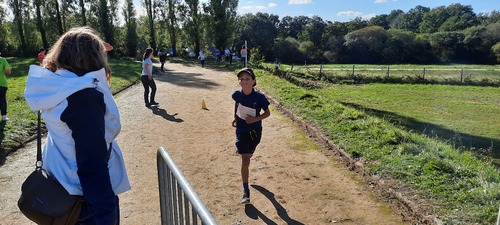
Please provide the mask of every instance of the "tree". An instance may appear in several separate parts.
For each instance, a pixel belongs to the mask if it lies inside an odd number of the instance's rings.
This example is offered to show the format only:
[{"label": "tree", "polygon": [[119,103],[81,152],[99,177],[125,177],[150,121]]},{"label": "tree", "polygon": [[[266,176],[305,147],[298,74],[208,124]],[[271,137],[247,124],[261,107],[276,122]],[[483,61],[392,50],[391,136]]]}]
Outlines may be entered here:
[{"label": "tree", "polygon": [[48,48],[49,45],[47,39],[46,35],[46,31],[43,25],[42,18],[41,8],[42,0],[34,0],[35,9],[36,13],[36,24],[41,36],[44,48]]},{"label": "tree", "polygon": [[459,52],[462,45],[462,41],[464,38],[464,34],[460,32],[438,32],[429,36],[430,43],[435,54],[440,58],[441,62],[449,62],[457,58],[457,52]]},{"label": "tree", "polygon": [[300,43],[295,39],[291,37],[289,37],[284,39],[280,38],[277,38],[273,48],[274,56],[280,60],[280,62],[285,63],[293,64],[294,63],[302,63],[306,60],[306,56],[299,50],[299,47]]},{"label": "tree", "polygon": [[109,7],[107,6],[108,2],[107,0],[99,0],[99,5],[97,13],[98,17],[100,31],[103,35],[104,36],[104,40],[112,45],[114,45],[114,29],[112,21],[112,17],[110,15]]},{"label": "tree", "polygon": [[308,22],[309,22],[310,18],[306,16],[299,16],[295,17],[285,16],[285,18],[284,16],[278,25],[279,35],[279,36],[283,38],[291,37],[295,39],[297,39],[299,34],[304,28]]},{"label": "tree", "polygon": [[448,17],[441,25],[438,30],[441,31],[460,31],[466,28],[474,26],[479,24],[479,21],[471,6],[470,5],[466,6],[462,5],[458,3],[456,3],[447,7],[446,9]]},{"label": "tree", "polygon": [[493,46],[492,46],[491,50],[492,52],[496,57],[496,62],[499,63],[500,63],[500,42],[498,43]]},{"label": "tree", "polygon": [[372,27],[368,27],[354,31],[349,33],[344,37],[345,41],[344,45],[348,52],[347,56],[350,62],[355,63],[383,63],[383,58],[380,54],[383,50],[385,45],[389,38],[388,32],[380,27],[374,26]]},{"label": "tree", "polygon": [[371,26],[378,26],[382,27],[387,30],[388,29],[390,28],[389,21],[387,20],[388,16],[389,15],[383,14],[379,15],[378,15],[372,18],[368,21],[368,25]]},{"label": "tree", "polygon": [[0,0],[0,49],[5,50],[8,43],[7,37],[8,39],[8,37],[5,26],[6,24],[4,19],[4,17],[5,19],[7,14],[5,9],[3,6],[3,0]]},{"label": "tree", "polygon": [[201,37],[200,32],[201,32],[200,28],[201,22],[199,12],[199,0],[184,0],[187,5],[184,10],[187,12],[181,14],[187,16],[182,20],[184,21],[184,25],[185,31],[190,38],[192,39],[188,39],[194,47],[195,54],[198,54],[200,50],[201,44]]},{"label": "tree", "polygon": [[237,35],[236,38],[240,41],[235,42],[239,45],[243,45],[243,41],[246,40],[253,47],[257,47],[266,59],[272,59],[273,57],[272,47],[274,43],[274,40],[278,35],[277,25],[279,21],[278,16],[276,15],[264,13],[257,13],[256,15],[246,14],[238,18],[237,19],[237,26],[236,30]]},{"label": "tree", "polygon": [[18,32],[21,50],[21,55],[23,55],[27,53],[28,52],[25,38],[24,27],[24,16],[23,9],[27,9],[28,5],[24,0],[9,0],[9,5],[11,8],[13,12],[14,16],[14,22],[17,28],[17,32]]},{"label": "tree", "polygon": [[325,31],[326,24],[321,17],[317,16],[313,16],[303,28],[299,35],[299,41],[311,41],[317,49],[322,47],[322,38]]},{"label": "tree", "polygon": [[83,26],[86,26],[87,25],[86,14],[85,4],[85,0],[79,0],[80,11],[80,15],[81,21]]},{"label": "tree", "polygon": [[133,0],[126,0],[125,4],[123,8],[123,15],[125,23],[126,31],[126,37],[125,39],[127,50],[129,56],[134,57],[137,55],[138,40],[137,29],[137,22],[135,16],[136,14],[133,3]]},{"label": "tree", "polygon": [[333,63],[338,63],[342,62],[343,48],[344,40],[342,36],[331,36],[325,44],[325,51],[323,54],[323,56],[328,62]]},{"label": "tree", "polygon": [[399,19],[399,24],[398,22],[396,26],[393,27],[396,28],[406,30],[414,32],[418,32],[420,23],[423,21],[423,15],[429,11],[431,10],[427,7],[425,7],[418,5],[407,13],[401,15]]},{"label": "tree", "polygon": [[209,20],[209,27],[213,28],[209,32],[210,36],[213,38],[216,49],[221,49],[227,47],[229,42],[229,39],[234,31],[234,26],[236,15],[236,9],[238,5],[238,0],[210,0],[209,4],[204,7],[206,12],[212,17]]},{"label": "tree", "polygon": [[177,0],[167,0],[168,6],[168,28],[171,46],[173,55],[177,55],[176,47],[177,43],[176,35],[177,23],[176,12],[176,8],[179,4]]},{"label": "tree", "polygon": [[400,10],[392,10],[390,14],[389,15],[388,14],[386,19],[389,24],[389,27],[392,28],[397,26],[398,23],[399,25],[401,18],[401,16],[404,15],[404,11]]},{"label": "tree", "polygon": [[330,23],[329,22],[325,28],[324,38],[324,39],[328,39],[332,36],[341,36],[341,37],[345,36],[348,32],[348,30],[345,24],[345,23],[340,22],[336,21],[337,22]]},{"label": "tree", "polygon": [[348,28],[348,32],[351,32],[364,28],[368,26],[368,22],[364,20],[360,17],[356,17],[356,18],[346,23],[346,27]]},{"label": "tree", "polygon": [[154,14],[153,13],[153,6],[154,0],[144,0],[143,2],[143,6],[145,7],[148,20],[149,32],[150,40],[149,45],[154,49],[156,49],[157,44],[156,41],[156,32],[154,24],[155,18]]},{"label": "tree", "polygon": [[418,63],[418,60],[415,59],[415,54],[414,53],[418,51],[417,47],[416,38],[413,32],[394,29],[388,30],[389,38],[385,44],[382,53],[384,63]]},{"label": "tree", "polygon": [[419,26],[419,29],[421,33],[433,33],[438,31],[442,24],[446,21],[449,16],[448,12],[444,6],[440,6],[432,9],[428,12],[424,14],[423,19]]},{"label": "tree", "polygon": [[477,17],[480,23],[480,24],[485,26],[494,23],[500,23],[500,11],[496,10],[495,10],[490,13],[479,13]]},{"label": "tree", "polygon": [[54,6],[55,11],[56,9],[56,15],[55,13],[56,19],[56,23],[58,30],[59,35],[62,35],[64,32],[62,19],[60,10],[59,1],[57,0],[53,0]]}]

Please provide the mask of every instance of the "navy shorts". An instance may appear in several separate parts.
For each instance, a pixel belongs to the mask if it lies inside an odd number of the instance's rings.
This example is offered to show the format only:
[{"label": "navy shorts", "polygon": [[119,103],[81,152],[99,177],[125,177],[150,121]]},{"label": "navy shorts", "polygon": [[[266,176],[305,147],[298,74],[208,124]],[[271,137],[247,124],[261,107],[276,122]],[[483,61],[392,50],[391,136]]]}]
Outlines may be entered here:
[{"label": "navy shorts", "polygon": [[241,154],[253,154],[255,151],[258,144],[260,143],[262,134],[262,127],[259,127],[249,132],[243,133],[237,133],[236,136],[236,153]]}]

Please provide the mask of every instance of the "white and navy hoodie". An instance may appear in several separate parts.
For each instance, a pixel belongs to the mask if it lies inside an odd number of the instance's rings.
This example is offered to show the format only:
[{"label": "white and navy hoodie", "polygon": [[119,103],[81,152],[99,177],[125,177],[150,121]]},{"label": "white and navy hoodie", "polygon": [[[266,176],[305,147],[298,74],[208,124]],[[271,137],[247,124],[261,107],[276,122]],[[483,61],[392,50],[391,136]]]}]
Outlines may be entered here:
[{"label": "white and navy hoodie", "polygon": [[116,103],[107,84],[105,68],[79,76],[67,70],[62,69],[52,72],[39,66],[31,65],[26,84],[25,97],[29,106],[32,110],[40,110],[48,130],[47,140],[42,153],[43,167],[51,175],[58,180],[71,195],[82,195],[89,205],[97,224],[108,224],[115,219],[118,206],[115,201],[115,196],[130,189],[130,186],[121,150],[115,140],[121,129],[120,117]]}]

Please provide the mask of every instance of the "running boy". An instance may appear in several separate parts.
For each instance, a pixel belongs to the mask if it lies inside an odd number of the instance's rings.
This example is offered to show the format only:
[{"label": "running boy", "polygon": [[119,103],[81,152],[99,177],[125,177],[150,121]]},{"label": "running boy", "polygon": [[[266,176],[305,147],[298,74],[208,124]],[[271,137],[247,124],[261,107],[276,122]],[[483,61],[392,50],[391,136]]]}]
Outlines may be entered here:
[{"label": "running boy", "polygon": [[[263,94],[254,90],[253,88],[256,84],[255,76],[253,70],[249,68],[244,68],[237,73],[238,80],[242,90],[233,92],[232,97],[235,102],[234,119],[231,126],[236,127],[236,143],[237,153],[241,155],[242,162],[241,167],[241,173],[243,189],[243,195],[240,202],[242,204],[250,203],[250,192],[248,184],[249,176],[249,168],[250,160],[257,146],[260,142],[262,133],[262,120],[270,116],[269,103]],[[264,111],[263,115],[260,111]]]}]

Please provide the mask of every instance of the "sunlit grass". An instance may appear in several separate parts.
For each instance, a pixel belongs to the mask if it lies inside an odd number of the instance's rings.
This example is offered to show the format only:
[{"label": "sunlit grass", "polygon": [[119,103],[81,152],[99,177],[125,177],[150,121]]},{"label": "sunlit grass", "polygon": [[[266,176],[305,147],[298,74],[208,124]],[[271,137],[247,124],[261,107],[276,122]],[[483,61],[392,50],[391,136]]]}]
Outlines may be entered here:
[{"label": "sunlit grass", "polygon": [[[311,89],[306,89],[293,85],[282,79],[260,70],[257,73],[258,84],[264,91],[280,101],[283,105],[311,123],[321,128],[331,140],[349,153],[353,157],[364,162],[370,173],[381,177],[398,179],[413,189],[423,198],[430,198],[438,203],[431,213],[435,214],[446,224],[494,224],[498,211],[498,200],[500,196],[500,171],[488,160],[478,158],[473,154],[455,147],[446,140],[438,139],[412,131],[394,122],[394,118],[381,116],[372,113],[386,113],[397,117],[403,110],[405,117],[412,118],[412,111],[422,115],[431,114],[434,106],[442,104],[442,108],[451,107],[451,111],[462,105],[468,110],[473,110],[476,102],[490,106],[480,110],[496,110],[491,104],[497,99],[495,89],[485,89],[484,93],[475,93],[483,89],[467,88],[463,89],[463,95],[458,87],[422,86],[407,87],[403,85],[397,88],[384,85],[376,85],[365,87],[352,86]],[[489,113],[491,126],[495,126],[496,116]],[[444,99],[429,103],[429,99],[437,96]],[[458,114],[458,120],[472,112],[463,112],[466,114]],[[472,106],[459,102],[465,98]],[[444,113],[438,111],[434,117]],[[462,122],[458,121],[453,123],[457,126]],[[437,92],[444,92],[440,94],[433,92],[431,87]]]}]

